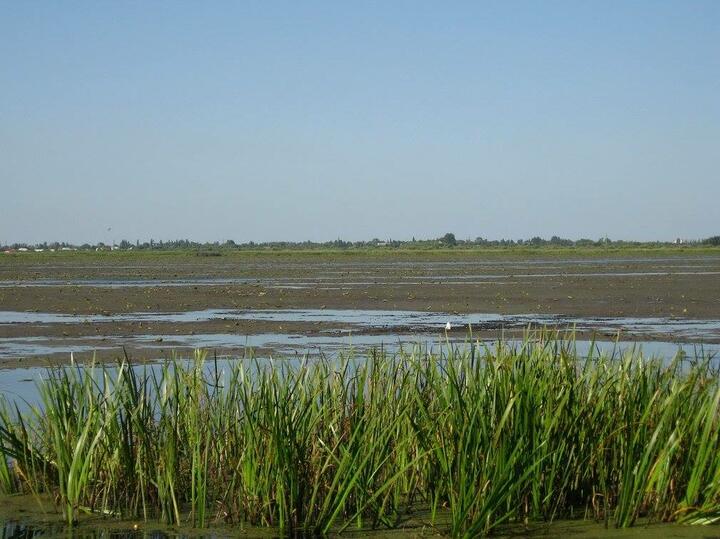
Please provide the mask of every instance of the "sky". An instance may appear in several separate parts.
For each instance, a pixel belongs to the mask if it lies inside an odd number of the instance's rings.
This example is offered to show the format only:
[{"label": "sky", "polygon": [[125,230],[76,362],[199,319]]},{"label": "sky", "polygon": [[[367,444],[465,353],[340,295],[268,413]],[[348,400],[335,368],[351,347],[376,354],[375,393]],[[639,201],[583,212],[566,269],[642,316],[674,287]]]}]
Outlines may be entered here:
[{"label": "sky", "polygon": [[551,237],[662,240],[701,238],[720,234],[720,1],[604,1],[336,2],[0,1],[0,243],[55,241],[84,242],[186,238],[201,241],[344,240],[434,238],[452,231],[459,239]]}]

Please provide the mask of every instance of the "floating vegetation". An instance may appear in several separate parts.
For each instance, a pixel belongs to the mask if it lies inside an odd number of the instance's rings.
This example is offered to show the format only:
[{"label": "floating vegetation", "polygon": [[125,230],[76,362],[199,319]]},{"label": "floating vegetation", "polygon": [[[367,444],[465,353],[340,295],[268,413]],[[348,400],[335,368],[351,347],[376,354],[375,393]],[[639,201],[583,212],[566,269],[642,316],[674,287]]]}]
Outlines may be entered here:
[{"label": "floating vegetation", "polygon": [[26,411],[5,401],[0,413],[0,492],[49,493],[57,501],[69,526],[84,512],[115,518],[161,519],[169,524],[205,527],[215,522],[272,527],[284,532],[322,534],[352,528],[397,528],[418,510],[427,514],[427,524],[455,537],[476,537],[504,527],[585,516],[618,527],[631,527],[638,519],[703,524],[720,521],[720,382],[712,358],[661,360],[630,352],[620,357],[578,354],[572,341],[539,332],[519,344],[446,346],[438,356],[418,347],[389,354],[379,350],[357,358],[351,351],[332,359],[316,358],[293,362],[240,359],[224,370],[199,351],[191,361],[175,360],[159,366],[132,367],[126,360],[114,366],[59,367],[50,369],[39,388],[43,405]]}]

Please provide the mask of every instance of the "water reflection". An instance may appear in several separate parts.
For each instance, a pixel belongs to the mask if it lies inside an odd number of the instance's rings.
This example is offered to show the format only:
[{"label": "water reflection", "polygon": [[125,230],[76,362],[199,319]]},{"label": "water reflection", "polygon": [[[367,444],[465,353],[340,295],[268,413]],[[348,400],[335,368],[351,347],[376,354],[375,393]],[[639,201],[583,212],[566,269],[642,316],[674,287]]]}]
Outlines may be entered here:
[{"label": "water reflection", "polygon": [[[59,524],[31,524],[13,520],[4,520],[0,517],[0,539],[29,539],[39,537],[48,538],[103,539],[183,539],[191,536],[183,533],[169,532],[158,530],[152,530],[132,529],[129,524],[127,529],[107,527],[100,528],[80,526],[70,530]],[[226,537],[231,535],[209,531],[201,535],[191,535],[197,539],[203,538],[207,539]]]}]

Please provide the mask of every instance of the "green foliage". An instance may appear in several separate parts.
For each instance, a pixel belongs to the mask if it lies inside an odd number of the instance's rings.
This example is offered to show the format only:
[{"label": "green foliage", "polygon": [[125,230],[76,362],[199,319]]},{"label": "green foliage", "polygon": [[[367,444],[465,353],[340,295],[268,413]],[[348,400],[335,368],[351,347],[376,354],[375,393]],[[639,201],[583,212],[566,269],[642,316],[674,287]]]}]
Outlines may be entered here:
[{"label": "green foliage", "polygon": [[17,243],[6,245],[0,244],[0,251],[18,257],[77,257],[87,255],[120,257],[124,256],[183,253],[224,256],[240,253],[310,253],[314,252],[331,253],[391,253],[399,251],[431,251],[460,247],[475,252],[507,250],[514,252],[542,252],[558,250],[562,252],[595,252],[606,253],[616,251],[652,251],[664,250],[670,253],[720,246],[720,235],[701,240],[640,241],[626,240],[615,240],[605,237],[595,240],[586,238],[574,239],[563,238],[555,235],[547,239],[542,237],[489,239],[479,236],[474,239],[457,239],[454,233],[447,233],[438,238],[416,239],[407,240],[374,238],[370,240],[348,241],[340,238],[330,241],[283,241],[238,243],[231,239],[225,241],[199,242],[182,239],[166,241],[130,241],[123,239],[109,245],[104,243],[75,245],[67,243],[45,242],[35,244]]},{"label": "green foliage", "polygon": [[43,407],[23,413],[3,406],[0,415],[0,490],[53,493],[71,526],[83,511],[206,527],[216,521],[275,527],[285,533],[322,534],[351,527],[398,527],[410,511],[429,509],[428,524],[459,538],[486,535],[507,524],[543,521],[584,513],[619,527],[631,526],[640,518],[707,524],[720,519],[720,384],[710,359],[662,361],[631,353],[624,357],[578,356],[571,341],[539,333],[519,345],[474,343],[456,348],[449,345],[437,356],[415,348],[391,355],[375,352],[364,358],[306,359],[299,363],[238,359],[224,372],[198,352],[191,361],[175,360],[160,366],[73,367],[51,369],[41,388]]},{"label": "green foliage", "polygon": [[453,247],[457,245],[457,241],[455,235],[452,233],[446,233],[444,236],[439,239],[439,242],[444,245],[449,247]]}]

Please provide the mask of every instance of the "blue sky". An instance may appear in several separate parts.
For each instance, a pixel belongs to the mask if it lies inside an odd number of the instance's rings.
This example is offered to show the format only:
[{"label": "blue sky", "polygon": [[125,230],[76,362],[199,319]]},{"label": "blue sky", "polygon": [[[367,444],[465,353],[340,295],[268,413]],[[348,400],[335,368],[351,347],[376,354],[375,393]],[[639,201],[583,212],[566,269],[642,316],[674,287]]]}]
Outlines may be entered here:
[{"label": "blue sky", "polygon": [[720,234],[720,1],[488,2],[0,2],[0,242],[174,239],[257,241],[436,237],[452,230],[459,238],[547,236],[641,239],[696,238]]}]

